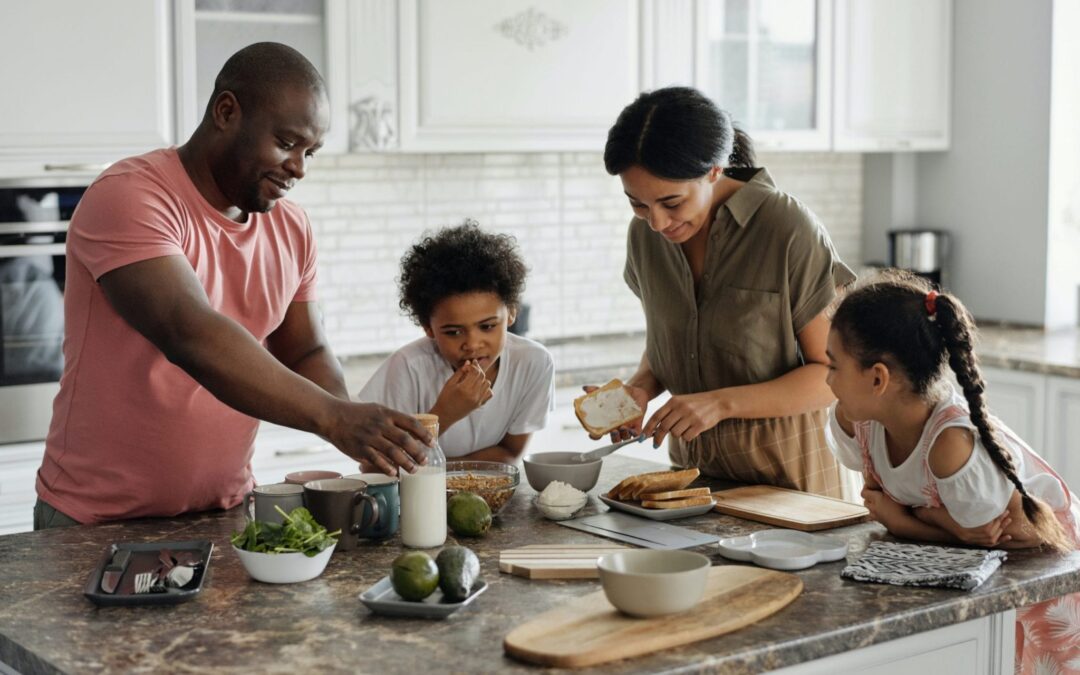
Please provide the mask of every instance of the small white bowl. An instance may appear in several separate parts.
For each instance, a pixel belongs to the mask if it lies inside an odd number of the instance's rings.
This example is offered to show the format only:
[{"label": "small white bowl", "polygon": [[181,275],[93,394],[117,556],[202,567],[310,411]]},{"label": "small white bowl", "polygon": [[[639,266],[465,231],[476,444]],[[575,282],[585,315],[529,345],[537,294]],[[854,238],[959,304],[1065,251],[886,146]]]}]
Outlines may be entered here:
[{"label": "small white bowl", "polygon": [[582,510],[588,502],[588,498],[586,497],[577,503],[564,505],[560,504],[544,504],[537,496],[533,503],[543,516],[551,520],[559,521],[569,519]]},{"label": "small white bowl", "polygon": [[258,581],[269,583],[293,583],[305,581],[318,577],[324,570],[336,546],[336,543],[313,557],[309,557],[302,553],[272,553],[252,552],[233,547],[249,575]]},{"label": "small white bowl", "polygon": [[704,592],[711,563],[707,556],[689,551],[639,549],[606,554],[598,560],[599,576],[607,599],[618,609],[627,614],[638,617],[650,617],[687,611],[699,602]]}]

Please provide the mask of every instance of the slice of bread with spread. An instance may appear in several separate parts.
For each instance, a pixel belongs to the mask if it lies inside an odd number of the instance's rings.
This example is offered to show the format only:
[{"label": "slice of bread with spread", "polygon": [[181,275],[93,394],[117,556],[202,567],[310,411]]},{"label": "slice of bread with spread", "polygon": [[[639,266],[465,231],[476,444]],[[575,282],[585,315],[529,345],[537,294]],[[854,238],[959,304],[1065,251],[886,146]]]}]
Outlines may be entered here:
[{"label": "slice of bread with spread", "polygon": [[614,379],[608,383],[574,400],[575,414],[584,428],[593,436],[601,436],[643,417],[644,411],[631,395],[620,379]]}]

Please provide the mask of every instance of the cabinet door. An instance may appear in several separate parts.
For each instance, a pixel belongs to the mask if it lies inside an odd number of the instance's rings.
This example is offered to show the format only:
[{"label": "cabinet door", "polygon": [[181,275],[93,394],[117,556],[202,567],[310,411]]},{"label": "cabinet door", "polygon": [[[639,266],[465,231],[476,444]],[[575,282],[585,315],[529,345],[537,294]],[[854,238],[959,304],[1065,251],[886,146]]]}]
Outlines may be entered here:
[{"label": "cabinet door", "polygon": [[1080,490],[1080,423],[1080,379],[1049,376],[1047,380],[1047,450],[1045,457],[1059,473],[1074,492]]},{"label": "cabinet door", "polygon": [[0,28],[0,78],[5,92],[0,98],[0,160],[37,168],[36,173],[73,171],[72,163],[109,162],[173,142],[173,85],[168,0],[103,0],[92,2],[72,2],[64,0],[5,3]]},{"label": "cabinet door", "polygon": [[830,144],[830,115],[832,39],[832,0],[697,0],[695,78],[698,87],[732,115],[736,123],[750,134],[760,150],[827,150]]},{"label": "cabinet door", "polygon": [[331,128],[324,141],[321,153],[344,152],[347,148],[346,90],[347,86],[346,9],[344,0],[267,0],[259,2],[244,0],[178,0],[176,12],[176,37],[179,60],[178,110],[180,141],[185,141],[199,124],[213,90],[215,78],[227,59],[238,50],[255,42],[270,41],[282,43],[295,48],[311,61],[327,81],[331,108]]},{"label": "cabinet door", "polygon": [[0,446],[0,535],[31,531],[33,522],[33,509],[36,498],[36,473],[42,462],[45,446],[44,442],[9,444]]},{"label": "cabinet door", "polygon": [[947,150],[949,139],[952,0],[836,0],[835,99],[834,149],[838,150],[867,151]]},{"label": "cabinet door", "polygon": [[401,150],[411,151],[601,150],[619,111],[639,94],[639,3],[623,0],[404,0],[400,1],[399,34]]},{"label": "cabinet door", "polygon": [[992,368],[983,368],[982,373],[987,386],[986,395],[991,412],[1005,423],[1023,439],[1037,452],[1050,460],[1045,444],[1046,377],[1042,375],[1012,370]]}]

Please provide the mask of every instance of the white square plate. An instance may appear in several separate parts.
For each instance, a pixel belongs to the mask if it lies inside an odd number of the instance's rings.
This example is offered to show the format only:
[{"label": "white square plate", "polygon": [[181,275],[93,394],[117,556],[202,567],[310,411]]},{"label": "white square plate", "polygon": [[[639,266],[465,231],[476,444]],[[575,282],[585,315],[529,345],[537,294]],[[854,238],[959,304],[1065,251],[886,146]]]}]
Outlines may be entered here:
[{"label": "white square plate", "polygon": [[674,509],[658,509],[644,508],[636,504],[611,499],[604,495],[599,495],[600,500],[612,508],[656,521],[664,521],[700,515],[707,513],[714,507],[715,501],[708,504]]}]

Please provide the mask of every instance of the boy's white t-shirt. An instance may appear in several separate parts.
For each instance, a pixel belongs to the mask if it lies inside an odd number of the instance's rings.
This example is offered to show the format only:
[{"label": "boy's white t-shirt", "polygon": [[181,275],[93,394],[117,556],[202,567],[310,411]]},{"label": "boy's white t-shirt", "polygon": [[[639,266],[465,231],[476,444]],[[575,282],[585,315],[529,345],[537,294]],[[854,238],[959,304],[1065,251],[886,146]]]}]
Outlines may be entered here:
[{"label": "boy's white t-shirt", "polygon": [[[440,433],[439,443],[447,457],[459,457],[499,443],[508,434],[523,434],[538,431],[546,425],[549,412],[554,410],[554,364],[551,356],[544,346],[532,340],[508,333],[500,359],[499,372],[493,387],[493,396],[482,406]],[[434,340],[424,336],[398,349],[383,363],[355,398],[360,401],[375,402],[405,413],[426,413],[433,407],[443,387],[455,371],[438,352]]]}]

